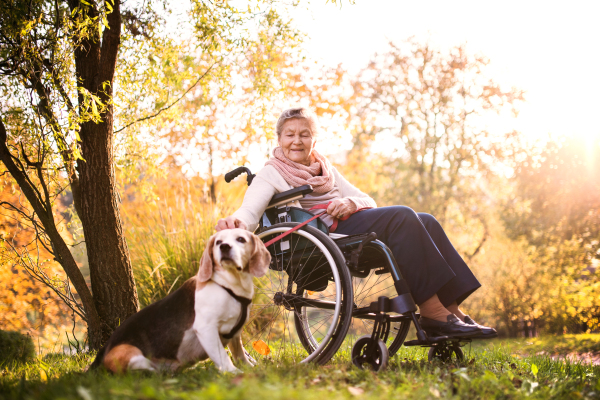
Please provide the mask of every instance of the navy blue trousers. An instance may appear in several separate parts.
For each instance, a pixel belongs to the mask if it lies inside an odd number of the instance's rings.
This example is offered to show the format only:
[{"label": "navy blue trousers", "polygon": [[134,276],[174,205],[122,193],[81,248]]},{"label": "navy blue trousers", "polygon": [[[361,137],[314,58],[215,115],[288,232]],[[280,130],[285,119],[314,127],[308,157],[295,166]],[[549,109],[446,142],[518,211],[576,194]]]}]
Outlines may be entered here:
[{"label": "navy blue trousers", "polygon": [[416,303],[420,304],[437,293],[442,305],[447,306],[455,302],[459,304],[463,301],[481,285],[451,243],[440,224],[431,214],[417,213],[407,206],[392,206],[365,210],[354,214],[344,221],[339,221],[336,233],[349,235],[353,234],[375,232],[378,238],[390,248],[400,269],[401,274],[407,282]]}]

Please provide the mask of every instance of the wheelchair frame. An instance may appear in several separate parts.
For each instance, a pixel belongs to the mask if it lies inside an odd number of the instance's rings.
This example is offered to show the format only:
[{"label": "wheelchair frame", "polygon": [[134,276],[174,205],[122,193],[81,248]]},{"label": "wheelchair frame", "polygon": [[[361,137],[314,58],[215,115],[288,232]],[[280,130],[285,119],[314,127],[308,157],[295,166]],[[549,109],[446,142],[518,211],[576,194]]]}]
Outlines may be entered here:
[{"label": "wheelchair frame", "polygon": [[[394,353],[401,345],[431,347],[428,356],[430,360],[436,359],[446,362],[454,359],[460,362],[464,357],[461,347],[470,342],[471,338],[462,338],[443,336],[431,337],[421,328],[416,305],[391,251],[385,244],[377,239],[375,233],[330,237],[328,227],[321,219],[317,218],[307,224],[309,230],[315,229],[325,234],[341,252],[346,262],[342,265],[336,265],[338,269],[346,268],[352,277],[364,278],[374,270],[377,275],[389,273],[392,277],[397,297],[380,296],[367,306],[358,307],[354,301],[350,316],[342,315],[343,318],[373,321],[372,333],[359,338],[352,348],[352,362],[360,368],[368,366],[377,371],[385,369],[389,358],[388,349],[385,344],[390,334],[392,323],[405,324],[404,332],[398,332],[400,344],[394,339],[395,346]],[[296,226],[314,216],[304,209],[288,206],[293,202],[312,192],[312,188],[307,185],[276,194],[270,202],[259,223],[257,233],[262,239],[268,235]],[[307,308],[337,310],[341,309],[334,302],[307,298],[291,291],[293,283],[303,291],[312,284],[318,289],[322,287],[323,281],[306,283],[307,278],[292,272],[298,263],[310,264],[310,255],[307,259],[289,259],[287,270],[287,292],[278,292],[273,295],[273,303],[296,311]],[[278,267],[279,261],[284,259],[289,251],[281,242],[278,249],[276,243],[268,247],[272,257],[271,269],[283,272],[283,267]],[[326,357],[318,357],[326,343],[322,343],[321,348],[312,346],[313,352],[303,362],[314,361],[325,364],[337,350],[339,345]],[[254,176],[247,167],[239,167],[225,175],[226,183],[243,173],[247,173],[247,182],[249,186]],[[404,341],[411,321],[416,330],[417,340]],[[345,337],[348,327],[345,332],[335,332]],[[309,268],[305,274],[309,275],[314,271]],[[300,240],[295,245],[304,246]],[[338,291],[336,301],[341,301]],[[329,330],[337,328],[333,324]],[[335,313],[334,320],[340,316]],[[355,298],[351,292],[350,298]],[[316,287],[317,282],[322,286]]]}]

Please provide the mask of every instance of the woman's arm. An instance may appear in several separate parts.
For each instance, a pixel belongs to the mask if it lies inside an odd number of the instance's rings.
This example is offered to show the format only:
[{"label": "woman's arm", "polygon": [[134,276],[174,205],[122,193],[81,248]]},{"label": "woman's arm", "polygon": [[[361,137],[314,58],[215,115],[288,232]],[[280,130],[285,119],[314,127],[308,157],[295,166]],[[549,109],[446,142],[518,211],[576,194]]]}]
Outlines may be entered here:
[{"label": "woman's arm", "polygon": [[253,231],[258,223],[262,215],[273,195],[277,193],[275,187],[259,175],[257,175],[253,180],[251,185],[248,188],[245,194],[241,207],[229,217],[239,220],[243,222],[248,230]]},{"label": "woman's arm", "polygon": [[342,197],[334,200],[330,203],[327,209],[327,213],[332,216],[338,218],[342,218],[351,214],[362,208],[373,208],[377,207],[375,201],[369,196],[361,191],[349,182],[334,168],[333,169],[334,174],[336,181],[336,185],[340,191]]},{"label": "woman's arm", "polygon": [[336,168],[333,168],[335,178],[342,196],[342,198],[350,200],[355,205],[357,209],[366,208],[376,208],[377,206],[375,200],[365,193],[353,185],[344,178],[339,172]]},{"label": "woman's arm", "polygon": [[273,166],[266,166],[259,171],[246,191],[242,205],[239,209],[230,216],[223,219],[219,220],[216,227],[217,231],[225,229],[241,228],[254,231],[260,219],[272,197],[277,193],[291,189],[290,187]]}]

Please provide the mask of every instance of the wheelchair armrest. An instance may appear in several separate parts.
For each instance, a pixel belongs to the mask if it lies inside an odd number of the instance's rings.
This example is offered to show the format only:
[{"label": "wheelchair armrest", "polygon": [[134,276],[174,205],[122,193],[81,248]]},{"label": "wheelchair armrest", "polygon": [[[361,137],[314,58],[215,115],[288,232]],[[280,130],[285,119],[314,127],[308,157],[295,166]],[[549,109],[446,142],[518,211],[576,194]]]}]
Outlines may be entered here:
[{"label": "wheelchair armrest", "polygon": [[304,185],[299,187],[283,192],[277,194],[273,196],[267,207],[267,209],[286,204],[299,199],[303,198],[305,195],[313,192],[312,185]]}]

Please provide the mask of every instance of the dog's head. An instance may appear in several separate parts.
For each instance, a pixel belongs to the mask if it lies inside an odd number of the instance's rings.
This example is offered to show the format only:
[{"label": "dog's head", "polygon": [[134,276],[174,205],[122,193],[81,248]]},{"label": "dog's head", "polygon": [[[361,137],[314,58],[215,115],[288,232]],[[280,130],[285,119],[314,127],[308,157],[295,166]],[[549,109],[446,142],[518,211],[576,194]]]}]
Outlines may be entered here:
[{"label": "dog's head", "polygon": [[270,254],[260,239],[255,235],[243,229],[230,229],[223,230],[210,237],[207,244],[200,262],[198,277],[201,282],[206,282],[211,278],[215,267],[221,267],[233,273],[249,273],[257,277],[261,277],[267,272],[271,259]]}]

